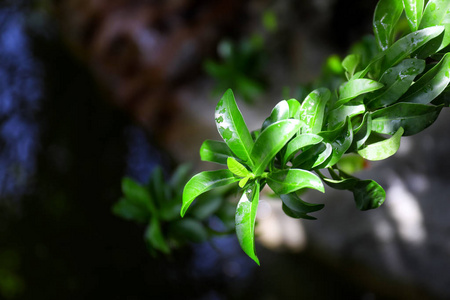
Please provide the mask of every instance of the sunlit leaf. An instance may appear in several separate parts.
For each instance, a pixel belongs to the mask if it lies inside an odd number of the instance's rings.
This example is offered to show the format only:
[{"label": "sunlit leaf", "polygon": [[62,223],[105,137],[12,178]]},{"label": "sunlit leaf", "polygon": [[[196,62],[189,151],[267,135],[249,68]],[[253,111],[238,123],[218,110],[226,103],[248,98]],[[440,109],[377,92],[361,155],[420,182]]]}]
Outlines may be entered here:
[{"label": "sunlit leaf", "polygon": [[259,191],[260,187],[259,182],[256,181],[252,186],[245,190],[236,208],[235,221],[236,233],[239,243],[241,247],[247,255],[251,258],[259,265],[260,263],[255,251],[255,240],[254,242],[255,222],[259,199]]},{"label": "sunlit leaf", "polygon": [[234,98],[233,92],[229,89],[225,93],[217,105],[215,112],[215,119],[218,130],[223,139],[236,156],[251,165],[250,154],[253,144],[252,138]]},{"label": "sunlit leaf", "polygon": [[305,188],[309,188],[318,190],[324,193],[324,188],[322,183],[319,177],[312,173],[308,171],[299,169],[289,169],[269,173],[267,180],[267,183],[272,190],[279,195],[284,194],[288,194],[297,190]]},{"label": "sunlit leaf", "polygon": [[364,158],[368,160],[374,161],[381,160],[385,159],[393,155],[399,150],[401,137],[404,131],[401,126],[394,135],[388,139],[369,145],[359,150],[358,149],[358,154]]},{"label": "sunlit leaf", "polygon": [[340,95],[339,100],[335,103],[334,107],[338,107],[346,103],[360,95],[375,91],[383,87],[383,84],[373,80],[369,79],[353,79],[344,84],[340,89]]},{"label": "sunlit leaf", "polygon": [[285,151],[283,159],[283,166],[287,162],[299,151],[303,148],[307,146],[314,145],[319,143],[324,139],[320,136],[315,134],[309,134],[305,133],[298,136],[291,140],[287,145],[286,151]]},{"label": "sunlit leaf", "polygon": [[215,171],[208,171],[202,172],[192,177],[186,185],[183,192],[183,202],[180,214],[183,217],[192,202],[200,195],[214,188],[227,185],[235,182],[239,181],[239,177],[236,177],[231,171],[227,170],[217,170]]},{"label": "sunlit leaf", "polygon": [[392,43],[394,29],[402,13],[403,9],[403,4],[401,0],[380,0],[377,5],[375,9],[373,23],[373,27],[378,47],[383,51],[387,49]]},{"label": "sunlit leaf", "polygon": [[416,30],[417,30],[421,20],[423,12],[424,4],[424,0],[403,0],[403,4],[408,22],[409,25],[412,32]]},{"label": "sunlit leaf", "polygon": [[421,29],[437,25],[441,25],[444,19],[446,14],[450,8],[450,1],[446,0],[429,0],[424,11],[420,24],[419,29]]},{"label": "sunlit leaf", "polygon": [[268,164],[293,136],[299,129],[303,123],[301,121],[292,119],[287,119],[275,123],[266,128],[257,139],[251,153],[251,157],[255,166],[253,172],[256,176],[260,176],[264,171]]},{"label": "sunlit leaf", "polygon": [[288,119],[290,115],[290,107],[287,101],[283,100],[276,105],[272,111],[270,116],[264,121],[262,126],[261,131],[263,131],[270,125],[278,121]]},{"label": "sunlit leaf", "polygon": [[227,160],[227,165],[229,170],[234,174],[241,177],[245,177],[251,173],[241,164],[235,159],[231,157],[230,156]]},{"label": "sunlit leaf", "polygon": [[[351,102],[344,104],[346,105],[341,105],[332,110],[328,113],[328,117],[327,119],[328,123],[327,125],[329,129],[332,129],[342,125],[345,121],[347,117],[352,117],[361,114],[365,113],[365,105],[361,101],[357,101],[359,97]],[[355,103],[352,102],[355,101]]]},{"label": "sunlit leaf", "polygon": [[323,124],[323,120],[325,108],[328,101],[330,99],[331,93],[328,89],[324,88],[320,88],[311,92],[302,103],[300,110],[300,120],[306,124],[305,133],[316,133],[320,132]]},{"label": "sunlit leaf", "polygon": [[291,99],[287,101],[289,108],[289,118],[299,119],[300,109],[300,102],[295,99]]}]

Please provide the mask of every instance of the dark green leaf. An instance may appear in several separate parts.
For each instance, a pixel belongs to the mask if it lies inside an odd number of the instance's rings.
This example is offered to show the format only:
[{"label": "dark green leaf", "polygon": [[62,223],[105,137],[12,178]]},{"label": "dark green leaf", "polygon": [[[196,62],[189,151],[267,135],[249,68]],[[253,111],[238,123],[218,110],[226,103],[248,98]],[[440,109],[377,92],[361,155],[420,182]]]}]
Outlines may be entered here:
[{"label": "dark green leaf", "polygon": [[279,195],[284,194],[288,194],[297,190],[305,188],[309,188],[318,190],[324,193],[324,188],[322,183],[319,177],[309,171],[297,169],[291,169],[287,170],[282,170],[274,172],[269,173],[267,179],[267,183],[272,190]]},{"label": "dark green leaf", "polygon": [[192,165],[190,163],[186,163],[178,166],[171,177],[170,182],[170,186],[174,187],[173,188],[181,191],[184,186],[189,179],[190,173],[192,169]]},{"label": "dark green leaf", "polygon": [[373,209],[377,208],[382,205],[385,199],[386,195],[384,189],[376,182],[372,180],[359,180],[355,185],[352,190],[356,204],[357,208],[361,210],[366,210]]},{"label": "dark green leaf", "polygon": [[352,143],[353,137],[353,132],[351,123],[349,118],[347,118],[345,123],[341,126],[331,131],[325,131],[318,134],[323,137],[325,142],[332,144],[333,151],[331,155],[331,159],[327,163],[325,166],[320,166],[317,168],[325,168],[334,165],[350,147]]},{"label": "dark green leaf", "polygon": [[324,206],[324,204],[313,204],[305,202],[300,199],[296,193],[292,193],[288,194],[280,195],[280,197],[282,201],[289,209],[298,213],[302,213],[305,214],[315,212],[321,210]]},{"label": "dark green leaf", "polygon": [[151,197],[157,204],[159,208],[162,208],[167,202],[171,195],[168,195],[171,191],[169,186],[165,184],[165,181],[163,171],[161,167],[157,166],[152,172],[148,186]]},{"label": "dark green leaf", "polygon": [[292,163],[295,168],[310,170],[323,163],[329,158],[332,153],[332,148],[331,144],[327,143],[320,143],[310,147],[310,148],[304,151],[295,158]]},{"label": "dark green leaf", "polygon": [[184,189],[183,194],[183,201],[182,208],[180,213],[182,217],[184,216],[191,203],[200,195],[214,188],[223,186],[239,181],[239,178],[234,175],[231,171],[227,170],[218,170],[214,171],[207,171],[197,174],[189,180]]},{"label": "dark green leaf", "polygon": [[307,146],[314,145],[320,143],[323,139],[322,137],[315,134],[309,134],[305,133],[298,136],[290,141],[287,145],[287,146],[283,159],[283,165],[287,163],[295,154],[303,148]]},{"label": "dark green leaf", "polygon": [[324,88],[320,88],[311,92],[302,103],[300,110],[300,120],[304,122],[306,125],[305,133],[317,133],[321,130],[323,123],[324,111],[327,103],[330,98],[331,93],[328,89]]},{"label": "dark green leaf", "polygon": [[157,212],[156,208],[150,195],[148,190],[143,186],[139,184],[135,181],[128,177],[122,178],[122,191],[125,197],[134,205],[142,209],[146,209],[152,214],[156,214]]},{"label": "dark green leaf", "polygon": [[160,224],[158,219],[153,217],[150,222],[150,223],[147,227],[145,234],[145,240],[149,243],[150,247],[151,247],[162,252],[166,254],[170,254],[170,250],[165,240],[161,230]]},{"label": "dark green leaf", "polygon": [[383,87],[383,84],[373,80],[369,79],[352,79],[343,85],[340,89],[340,95],[339,100],[335,103],[334,107],[338,107],[344,104],[360,95],[375,91]]},{"label": "dark green leaf", "polygon": [[170,230],[173,235],[178,239],[185,240],[196,243],[205,242],[208,238],[208,233],[206,229],[200,221],[190,218],[186,219],[181,219],[174,222],[170,224]]},{"label": "dark green leaf", "polygon": [[282,209],[285,214],[290,217],[298,219],[316,220],[316,218],[308,215],[309,214],[297,212],[291,209],[283,203],[282,204]]},{"label": "dark green leaf", "polygon": [[220,134],[229,147],[237,157],[251,165],[250,154],[253,144],[253,140],[236,103],[232,92],[229,88],[225,93],[217,105],[215,113],[215,118],[217,127]]},{"label": "dark green leaf", "polygon": [[271,125],[263,131],[256,141],[251,154],[251,159],[253,160],[255,167],[252,172],[257,176],[260,176],[264,171],[268,164],[275,156],[297,132],[303,123],[302,121],[291,119],[279,121]]},{"label": "dark green leaf", "polygon": [[220,196],[208,195],[204,195],[205,197],[200,196],[198,201],[191,206],[190,211],[190,215],[194,216],[197,220],[202,220],[206,219],[212,215],[217,211],[218,211],[221,206],[223,202],[223,198]]},{"label": "dark green leaf", "polygon": [[353,131],[353,139],[352,144],[350,148],[354,151],[355,151],[364,145],[364,144],[370,135],[370,134],[372,130],[372,120],[371,115],[370,113],[366,113],[363,118],[360,125]]},{"label": "dark green leaf", "polygon": [[255,223],[257,210],[259,199],[259,192],[260,186],[257,180],[253,185],[244,192],[240,200],[236,209],[235,220],[236,233],[239,243],[241,247],[247,255],[251,258],[259,265],[259,260],[255,252],[255,244],[254,237]]},{"label": "dark green leaf", "polygon": [[402,126],[404,130],[404,136],[413,135],[423,130],[429,126],[435,121],[443,106],[434,106],[412,103],[397,103],[392,106],[378,110],[372,114],[372,130],[379,133],[388,134],[392,135]]},{"label": "dark green leaf", "polygon": [[424,0],[403,0],[403,4],[410,29],[413,32],[417,30],[421,20],[423,12],[424,4]]},{"label": "dark green leaf", "polygon": [[290,114],[290,109],[289,105],[287,101],[283,100],[276,105],[272,111],[270,116],[264,121],[262,126],[261,131],[263,131],[270,125],[278,121],[288,119]]},{"label": "dark green leaf", "polygon": [[450,53],[447,53],[436,66],[435,66],[424,75],[414,84],[411,87],[400,100],[402,102],[418,103],[423,104],[428,104],[443,92],[450,82]]},{"label": "dark green leaf", "polygon": [[413,32],[407,35],[400,39],[385,51],[385,58],[382,64],[382,69],[385,70],[399,63],[413,52],[421,47],[426,43],[436,37],[440,35],[444,30],[444,26],[435,26]]},{"label": "dark green leaf", "polygon": [[394,29],[402,13],[403,9],[403,4],[401,0],[380,0],[376,6],[374,15],[373,24],[374,33],[376,38],[377,44],[380,50],[384,51],[391,45],[393,38]]},{"label": "dark green leaf", "polygon": [[385,71],[379,81],[386,86],[373,94],[375,95],[368,101],[367,106],[369,108],[377,108],[390,105],[396,102],[410,87],[414,79],[418,74],[422,73],[425,67],[425,61],[417,59],[405,59],[399,64]]},{"label": "dark green leaf", "polygon": [[351,102],[344,105],[341,105],[334,109],[329,112],[327,121],[328,121],[327,127],[331,129],[335,128],[342,125],[345,121],[347,117],[351,118],[357,115],[365,113],[365,106],[359,101],[355,101],[355,103]]},{"label": "dark green leaf", "polygon": [[112,211],[115,215],[127,220],[131,220],[143,223],[148,221],[151,216],[150,212],[144,207],[138,206],[131,202],[126,198],[122,198],[112,207]]},{"label": "dark green leaf", "polygon": [[374,161],[381,160],[385,159],[393,155],[399,150],[401,137],[404,131],[401,126],[394,135],[388,139],[369,145],[359,150],[358,149],[358,154],[364,158],[368,160]]},{"label": "dark green leaf", "polygon": [[206,161],[213,162],[221,164],[226,165],[228,157],[233,157],[234,155],[231,150],[225,142],[216,141],[212,140],[205,140],[202,145],[200,149],[200,156],[202,161]]},{"label": "dark green leaf", "polygon": [[329,186],[335,189],[340,190],[352,190],[356,184],[359,180],[356,178],[352,177],[348,178],[332,179],[322,177],[322,180]]}]

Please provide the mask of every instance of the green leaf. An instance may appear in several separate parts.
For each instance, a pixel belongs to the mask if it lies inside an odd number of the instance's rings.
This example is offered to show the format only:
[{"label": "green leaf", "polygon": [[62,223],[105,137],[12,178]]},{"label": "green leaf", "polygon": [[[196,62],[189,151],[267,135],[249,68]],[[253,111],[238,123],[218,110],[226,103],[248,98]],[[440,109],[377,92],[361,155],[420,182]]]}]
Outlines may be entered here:
[{"label": "green leaf", "polygon": [[149,243],[150,247],[151,247],[162,252],[166,254],[170,254],[170,250],[165,240],[161,230],[160,224],[158,219],[153,217],[152,219],[151,217],[150,223],[147,227],[146,231],[145,232],[145,240]]},{"label": "green leaf", "polygon": [[373,161],[381,160],[385,159],[393,155],[399,150],[401,137],[404,131],[401,126],[394,135],[388,139],[369,145],[357,151],[363,158]]},{"label": "green leaf", "polygon": [[240,180],[231,171],[227,170],[217,170],[215,171],[207,171],[197,174],[189,180],[184,189],[183,194],[183,202],[180,215],[183,217],[192,202],[200,195],[212,189],[230,184]]},{"label": "green leaf", "polygon": [[265,170],[268,164],[295,134],[299,129],[303,123],[301,121],[292,119],[287,119],[275,123],[266,128],[257,139],[251,153],[251,159],[253,160],[255,168],[254,167],[253,172],[256,176],[260,176]]},{"label": "green leaf", "polygon": [[296,193],[292,193],[288,194],[284,194],[280,195],[280,197],[282,201],[287,207],[296,212],[305,214],[315,212],[321,210],[324,206],[324,204],[316,204],[308,203],[300,199]]},{"label": "green leaf", "polygon": [[251,165],[250,155],[253,144],[253,140],[236,103],[232,92],[229,88],[225,93],[217,105],[215,112],[215,119],[218,131],[226,143],[236,156]]},{"label": "green leaf", "polygon": [[181,194],[181,191],[184,186],[189,179],[191,170],[192,170],[192,165],[189,163],[183,163],[185,164],[180,164],[176,169],[170,179],[170,186],[177,190],[179,189]]},{"label": "green leaf", "polygon": [[410,87],[414,79],[418,74],[422,73],[425,67],[425,61],[417,59],[406,59],[397,65],[385,71],[379,81],[386,86],[373,94],[375,95],[368,101],[367,106],[369,108],[377,108],[390,105],[396,102]]},{"label": "green leaf", "polygon": [[291,99],[287,101],[289,108],[289,118],[298,119],[299,119],[300,113],[300,102],[295,99]]},{"label": "green leaf", "polygon": [[261,132],[265,130],[268,126],[278,121],[288,119],[290,114],[290,108],[288,103],[285,99],[276,105],[272,111],[270,116],[264,121],[261,130]]},{"label": "green leaf", "polygon": [[[200,196],[199,200],[191,206],[190,211],[190,215],[199,220],[204,220],[213,215],[217,211],[218,211],[223,203],[223,197],[219,195],[220,196],[210,195],[204,195]],[[178,217],[179,219],[179,214]]]},{"label": "green leaf", "polygon": [[436,66],[435,66],[425,74],[417,81],[416,81],[400,100],[402,102],[418,103],[423,104],[428,104],[443,92],[450,82],[450,53],[447,53]]},{"label": "green leaf", "polygon": [[168,198],[171,196],[167,194],[171,192],[169,186],[165,184],[165,180],[162,168],[160,166],[156,166],[152,172],[148,186],[149,192],[152,198],[157,204],[160,209],[164,207],[167,203]]},{"label": "green leaf", "polygon": [[317,218],[308,215],[308,214],[296,212],[297,211],[292,210],[287,206],[283,203],[282,204],[282,209],[284,213],[288,216],[292,218],[299,219],[316,220]]},{"label": "green leaf", "polygon": [[267,179],[267,183],[274,192],[279,195],[284,194],[288,194],[300,189],[307,188],[315,189],[324,192],[324,188],[322,183],[319,177],[312,173],[308,171],[299,169],[289,169],[269,173]]},{"label": "green leaf", "polygon": [[413,135],[423,130],[429,126],[435,121],[443,106],[434,106],[412,103],[398,103],[386,108],[375,111],[371,116],[372,118],[372,130],[379,133],[394,135],[401,126],[404,130],[404,136]]},{"label": "green leaf", "polygon": [[382,205],[386,197],[384,189],[376,182],[372,180],[359,180],[355,185],[352,190],[356,204],[357,208],[364,211],[365,210],[373,209],[377,208]]},{"label": "green leaf", "polygon": [[358,54],[351,54],[347,56],[346,56],[342,62],[342,66],[345,70],[346,72],[346,76],[349,81],[351,77],[352,77],[356,70],[361,60],[361,56]]},{"label": "green leaf", "polygon": [[314,145],[319,143],[324,139],[320,136],[315,134],[309,134],[305,133],[298,136],[291,140],[287,145],[287,147],[283,157],[283,161],[282,164],[284,165],[299,151],[304,147]]},{"label": "green leaf", "polygon": [[362,147],[369,137],[372,130],[372,120],[371,115],[370,113],[366,113],[363,118],[360,125],[353,131],[353,139],[352,144],[350,148],[354,151]]},{"label": "green leaf", "polygon": [[344,105],[341,105],[334,109],[329,112],[327,122],[328,120],[328,128],[332,129],[342,125],[345,121],[347,117],[351,118],[357,115],[365,113],[365,108],[364,104],[360,103],[362,101],[356,101],[360,98],[354,100],[356,103],[348,103]]},{"label": "green leaf", "polygon": [[122,178],[122,191],[127,200],[134,205],[142,209],[147,209],[152,215],[156,215],[157,211],[149,192],[145,187],[139,184],[135,181],[128,177]]},{"label": "green leaf", "polygon": [[326,184],[332,188],[339,190],[352,190],[356,184],[359,180],[359,179],[353,177],[336,179],[331,179],[324,177],[322,177],[322,179]]},{"label": "green leaf", "polygon": [[208,238],[208,233],[204,225],[200,221],[190,218],[186,219],[181,219],[174,222],[170,224],[170,230],[173,235],[178,239],[185,240],[196,243],[200,243],[206,241]]},{"label": "green leaf", "polygon": [[410,29],[413,32],[417,30],[421,20],[423,12],[424,4],[424,0],[403,0],[403,4]]},{"label": "green leaf", "polygon": [[403,37],[397,41],[390,47],[385,51],[385,58],[382,64],[382,69],[385,70],[399,63],[413,52],[421,47],[429,41],[438,36],[444,31],[444,26],[435,26],[413,32]]},{"label": "green leaf", "polygon": [[241,177],[245,177],[251,173],[246,169],[246,167],[241,164],[235,159],[231,157],[228,157],[227,162],[228,169],[234,174]]},{"label": "green leaf", "polygon": [[366,164],[365,159],[360,156],[361,155],[353,154],[348,154],[346,155],[345,155],[339,160],[337,164],[336,164],[338,168],[348,174],[353,174],[360,171],[364,169]]},{"label": "green leaf", "polygon": [[446,0],[429,0],[427,4],[420,23],[419,29],[421,29],[437,25],[441,25],[444,19],[446,14],[450,8],[450,1]]},{"label": "green leaf", "polygon": [[257,210],[259,199],[259,191],[260,187],[259,182],[256,181],[253,185],[244,192],[238,204],[236,209],[235,220],[236,234],[240,245],[244,252],[259,265],[260,263],[255,251],[255,243],[254,239],[255,223]]},{"label": "green leaf", "polygon": [[121,198],[118,202],[113,205],[112,211],[115,215],[127,220],[131,220],[142,223],[146,222],[150,219],[151,215],[149,211],[141,206],[138,206],[131,202],[126,198]]},{"label": "green leaf", "polygon": [[360,95],[375,91],[383,87],[383,84],[373,80],[369,79],[353,79],[344,84],[340,89],[340,95],[339,100],[335,103],[334,107],[338,107],[344,104]]},{"label": "green leaf", "polygon": [[325,131],[318,134],[323,137],[325,142],[332,144],[333,151],[331,155],[331,159],[327,163],[325,166],[320,166],[317,168],[324,168],[329,167],[335,164],[350,147],[352,143],[353,137],[353,132],[351,123],[349,118],[347,118],[345,123],[341,126],[331,131]]},{"label": "green leaf", "polygon": [[210,140],[205,140],[202,145],[200,149],[200,156],[202,161],[205,161],[217,163],[225,165],[227,164],[227,158],[235,156],[231,150],[225,142]]},{"label": "green leaf", "polygon": [[381,51],[385,50],[391,45],[393,38],[394,29],[402,13],[403,9],[403,4],[401,0],[380,0],[377,5],[375,9],[374,17],[373,22],[373,27],[376,40],[378,46]]},{"label": "green leaf", "polygon": [[325,108],[328,101],[330,99],[331,93],[328,89],[324,88],[320,88],[311,92],[302,103],[300,110],[300,120],[304,122],[307,127],[304,133],[316,133],[320,132],[323,124],[323,120]]},{"label": "green leaf", "polygon": [[304,151],[295,158],[292,163],[295,168],[310,170],[322,164],[329,158],[332,153],[332,145],[328,143],[320,143],[312,146],[308,149]]}]

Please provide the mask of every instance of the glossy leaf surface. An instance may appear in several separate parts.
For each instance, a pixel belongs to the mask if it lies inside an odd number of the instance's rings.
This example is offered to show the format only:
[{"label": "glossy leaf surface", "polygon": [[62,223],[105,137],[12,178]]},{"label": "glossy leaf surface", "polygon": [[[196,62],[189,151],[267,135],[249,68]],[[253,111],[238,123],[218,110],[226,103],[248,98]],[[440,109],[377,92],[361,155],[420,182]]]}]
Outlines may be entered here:
[{"label": "glossy leaf surface", "polygon": [[373,27],[375,36],[379,49],[383,51],[387,49],[390,45],[392,41],[393,36],[394,28],[398,21],[402,13],[403,9],[403,5],[402,0],[380,0],[377,5],[375,9],[374,17],[373,22]]},{"label": "glossy leaf surface", "polygon": [[328,119],[327,118],[328,124],[328,128],[332,129],[344,123],[347,117],[352,117],[357,115],[362,114],[365,112],[365,108],[364,104],[360,103],[347,103],[346,105],[342,105],[336,108],[329,112]]},{"label": "glossy leaf surface", "polygon": [[380,82],[386,86],[373,94],[374,96],[367,104],[368,108],[377,108],[390,105],[396,102],[410,87],[413,81],[418,74],[422,73],[425,67],[425,61],[417,59],[406,59],[397,65],[386,70],[380,79]]},{"label": "glossy leaf surface", "polygon": [[376,182],[372,180],[359,180],[355,185],[352,190],[356,204],[357,208],[364,211],[365,210],[373,209],[377,208],[382,205],[385,200],[386,196],[384,189]]},{"label": "glossy leaf surface", "polygon": [[231,150],[225,142],[210,140],[205,140],[202,145],[200,149],[200,156],[202,161],[207,161],[221,164],[226,165],[228,157],[233,157],[234,155]]},{"label": "glossy leaf surface", "polygon": [[329,158],[332,153],[332,148],[331,144],[327,143],[320,143],[310,147],[310,148],[304,151],[295,158],[292,163],[295,168],[305,169],[309,170],[315,168],[323,163]]},{"label": "glossy leaf surface", "polygon": [[306,133],[318,133],[322,127],[325,108],[328,101],[330,99],[331,93],[328,89],[324,88],[319,88],[310,93],[303,102],[300,109],[300,120],[306,124]]},{"label": "glossy leaf surface", "polygon": [[397,64],[413,52],[421,47],[432,39],[436,37],[442,33],[444,29],[444,26],[435,26],[413,32],[403,37],[397,41],[390,47],[385,51],[385,58],[382,64],[382,69],[385,70]]},{"label": "glossy leaf surface", "polygon": [[287,101],[289,108],[289,118],[299,119],[300,109],[300,102],[295,99],[291,99]]},{"label": "glossy leaf surface", "polygon": [[346,56],[342,62],[342,67],[345,69],[346,73],[347,79],[350,79],[354,74],[359,64],[361,59],[360,55],[356,54],[351,54],[347,56]]},{"label": "glossy leaf surface", "polygon": [[319,177],[312,173],[308,171],[299,169],[291,169],[287,170],[282,170],[274,172],[270,172],[267,178],[267,183],[272,190],[279,195],[284,194],[288,194],[300,189],[307,188],[315,189],[324,192],[324,188],[322,183]]},{"label": "glossy leaf surface", "polygon": [[371,115],[372,119],[372,130],[379,133],[394,135],[401,126],[404,130],[404,136],[413,135],[423,130],[432,124],[438,116],[443,106],[434,106],[412,103],[398,103],[386,108],[378,110]]},{"label": "glossy leaf surface", "polygon": [[251,165],[250,154],[253,144],[253,140],[235,101],[232,91],[229,88],[225,93],[217,105],[215,112],[215,119],[218,130],[223,139],[236,156]]},{"label": "glossy leaf surface", "polygon": [[330,131],[321,132],[319,135],[323,137],[325,142],[330,143],[333,149],[330,159],[325,166],[320,166],[320,168],[325,168],[334,165],[350,147],[352,143],[353,137],[353,132],[351,123],[349,118],[347,118],[346,122],[339,127],[334,130]]},{"label": "glossy leaf surface", "polygon": [[241,177],[245,177],[251,173],[241,164],[235,159],[231,157],[230,156],[227,160],[227,165],[229,170],[234,174]]},{"label": "glossy leaf surface", "polygon": [[450,82],[450,53],[447,53],[436,66],[435,66],[424,75],[413,85],[411,87],[400,100],[402,102],[418,103],[423,104],[428,104],[443,92]]},{"label": "glossy leaf surface", "polygon": [[395,154],[398,150],[400,146],[401,137],[404,131],[401,126],[394,135],[388,139],[375,143],[369,145],[359,150],[358,149],[358,154],[364,158],[368,160],[374,161],[381,160],[385,159]]},{"label": "glossy leaf surface", "polygon": [[251,157],[255,166],[253,172],[256,176],[260,176],[264,171],[268,164],[275,156],[294,135],[299,129],[303,123],[301,121],[292,119],[279,121],[271,125],[264,130],[255,142],[255,144],[251,153]]},{"label": "glossy leaf surface", "polygon": [[339,100],[335,103],[335,107],[339,107],[339,106],[344,104],[360,95],[371,92],[375,91],[383,87],[383,84],[373,80],[369,79],[354,79],[347,82],[340,90],[340,95]]},{"label": "glossy leaf surface", "polygon": [[423,12],[424,6],[424,0],[403,0],[403,4],[410,29],[413,31],[417,30],[421,20]]},{"label": "glossy leaf surface", "polygon": [[301,134],[295,138],[290,141],[287,145],[286,151],[285,151],[283,159],[283,165],[287,162],[299,151],[303,148],[307,146],[314,145],[319,143],[324,139],[320,136],[315,134]]},{"label": "glossy leaf surface", "polygon": [[247,255],[251,258],[259,265],[259,260],[256,254],[255,249],[254,233],[256,216],[259,199],[259,192],[260,186],[258,182],[254,182],[256,183],[253,185],[244,192],[237,206],[235,217],[235,223],[236,233],[239,243],[241,247]]},{"label": "glossy leaf surface", "polygon": [[371,115],[370,113],[366,113],[363,118],[360,125],[354,130],[353,135],[353,139],[351,149],[354,151],[362,147],[369,137],[372,130],[372,120]]},{"label": "glossy leaf surface", "polygon": [[419,29],[421,29],[437,25],[441,25],[443,21],[446,14],[450,8],[450,1],[446,0],[429,0],[424,11],[422,19],[420,23]]},{"label": "glossy leaf surface", "polygon": [[294,218],[315,219],[307,214],[321,210],[325,206],[322,204],[314,204],[306,202],[302,200],[294,193],[289,193],[291,194],[279,195],[283,203],[283,211],[288,215]]},{"label": "glossy leaf surface", "polygon": [[235,182],[239,180],[231,171],[227,170],[217,170],[215,171],[208,171],[202,172],[196,175],[189,180],[184,189],[183,194],[183,202],[181,210],[181,216],[183,217],[192,202],[200,195],[214,188],[224,186]]},{"label": "glossy leaf surface", "polygon": [[276,105],[272,111],[270,116],[264,121],[262,126],[261,131],[263,131],[270,125],[278,121],[288,119],[290,116],[290,109],[289,105],[287,101],[283,100]]}]

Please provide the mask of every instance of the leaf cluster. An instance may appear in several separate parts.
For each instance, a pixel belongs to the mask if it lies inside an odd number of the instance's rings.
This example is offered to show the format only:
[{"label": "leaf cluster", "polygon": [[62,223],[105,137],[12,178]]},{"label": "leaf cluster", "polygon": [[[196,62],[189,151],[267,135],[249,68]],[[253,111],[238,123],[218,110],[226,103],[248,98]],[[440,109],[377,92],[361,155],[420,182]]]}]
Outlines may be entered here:
[{"label": "leaf cluster", "polygon": [[236,183],[244,191],[236,207],[235,220],[236,233],[242,249],[258,264],[254,243],[255,218],[261,189],[267,185],[280,197],[284,212],[293,218],[315,219],[308,214],[322,209],[323,205],[307,203],[300,199],[299,192],[308,188],[324,192],[324,183],[333,188],[352,191],[358,209],[365,210],[379,207],[385,201],[385,190],[373,180],[361,180],[349,174],[339,164],[344,155],[352,153],[361,160],[383,160],[395,154],[399,148],[402,136],[413,135],[425,129],[433,123],[448,100],[448,87],[450,80],[450,0],[429,0],[425,6],[423,0],[380,0],[375,10],[373,22],[374,36],[355,47],[353,52],[342,60],[340,70],[343,78],[335,89],[320,87],[313,90],[303,100],[290,99],[279,102],[262,124],[260,129],[250,132],[238,108],[231,89],[225,93],[216,107],[215,122],[223,141],[206,140],[199,150],[202,160],[226,165],[227,169],[198,173],[184,187],[181,213],[182,217],[194,199],[211,189]]}]

